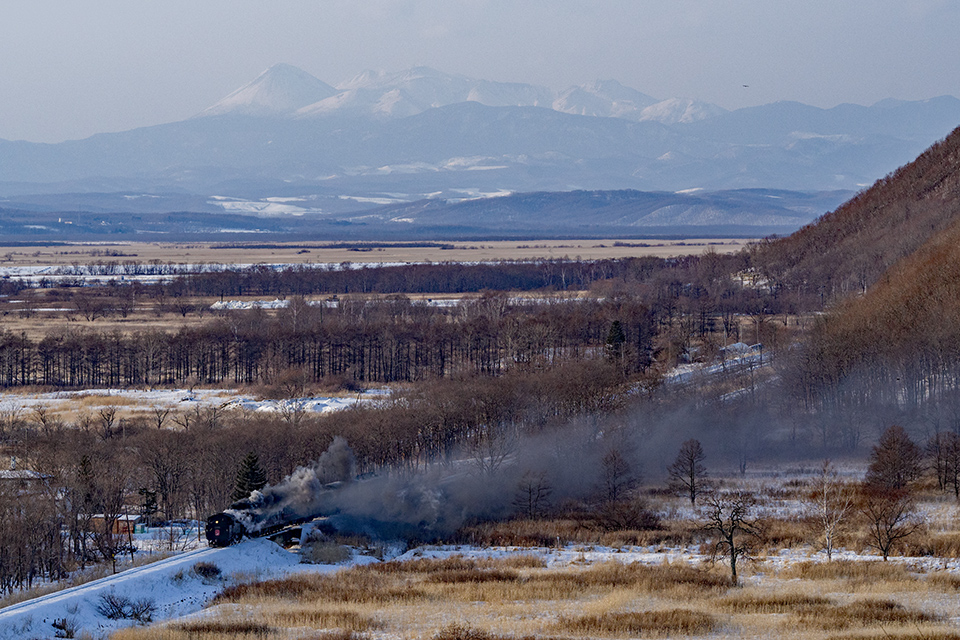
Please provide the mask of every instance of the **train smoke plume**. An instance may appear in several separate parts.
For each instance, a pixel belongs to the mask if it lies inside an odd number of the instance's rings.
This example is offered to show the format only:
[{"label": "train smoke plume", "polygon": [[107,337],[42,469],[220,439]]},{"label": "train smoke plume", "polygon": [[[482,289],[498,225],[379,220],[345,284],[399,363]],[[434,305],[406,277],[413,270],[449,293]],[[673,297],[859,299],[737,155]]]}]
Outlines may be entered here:
[{"label": "train smoke plume", "polygon": [[322,512],[332,492],[331,484],[351,480],[355,474],[355,460],[353,452],[344,438],[338,435],[318,460],[311,465],[299,467],[277,485],[268,485],[261,490],[251,492],[249,497],[233,505],[227,511],[245,526],[248,532],[254,533],[262,529],[279,523],[316,515]]}]

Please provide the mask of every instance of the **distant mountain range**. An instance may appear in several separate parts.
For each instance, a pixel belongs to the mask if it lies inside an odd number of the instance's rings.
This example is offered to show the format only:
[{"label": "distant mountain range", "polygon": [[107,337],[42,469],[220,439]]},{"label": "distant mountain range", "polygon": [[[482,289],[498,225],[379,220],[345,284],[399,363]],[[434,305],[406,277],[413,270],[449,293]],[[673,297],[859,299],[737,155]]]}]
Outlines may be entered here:
[{"label": "distant mountain range", "polygon": [[[506,193],[639,190],[664,192],[769,189],[809,192],[858,190],[905,163],[960,123],[960,100],[947,96],[914,102],[886,100],[869,107],[843,105],[827,110],[788,101],[731,111],[710,104],[678,98],[658,100],[610,79],[558,92],[532,85],[477,80],[420,67],[397,73],[366,72],[335,87],[289,65],[278,65],[189,120],[55,144],[0,141],[0,208],[124,212],[148,195],[158,204],[178,202],[184,211],[237,213],[238,201],[270,203],[244,212],[254,215],[340,215],[386,205],[404,206],[430,198],[447,201],[434,212],[460,200]],[[724,221],[679,207],[669,225]],[[312,201],[308,207],[284,206],[288,198]],[[619,219],[640,220],[640,210]]]},{"label": "distant mountain range", "polygon": [[0,205],[0,236],[6,239],[68,241],[107,239],[249,239],[251,234],[268,234],[277,239],[425,239],[601,237],[720,236],[755,237],[760,235],[789,233],[824,211],[835,208],[852,194],[846,191],[809,193],[767,190],[736,190],[684,193],[620,190],[608,191],[536,192],[451,200],[437,198],[406,202],[360,202],[333,197],[247,199],[219,197],[208,200],[192,196],[157,195],[136,197],[112,194],[73,194],[74,210],[67,214],[58,209],[59,195],[24,197],[17,208]]}]

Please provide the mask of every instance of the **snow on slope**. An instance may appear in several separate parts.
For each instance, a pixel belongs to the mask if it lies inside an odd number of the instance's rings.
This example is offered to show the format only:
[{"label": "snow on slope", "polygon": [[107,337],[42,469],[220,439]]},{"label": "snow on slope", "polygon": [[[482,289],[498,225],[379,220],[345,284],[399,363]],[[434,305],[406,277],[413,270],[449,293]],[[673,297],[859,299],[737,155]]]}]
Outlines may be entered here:
[{"label": "snow on slope", "polygon": [[642,110],[638,119],[642,121],[654,121],[666,124],[691,123],[716,117],[727,112],[723,108],[712,104],[685,98],[672,98],[650,105]]},{"label": "snow on slope", "polygon": [[199,114],[203,116],[234,114],[262,116],[287,114],[336,94],[337,90],[297,67],[285,64],[277,64],[268,69],[250,83],[240,88]]},{"label": "snow on slope", "polygon": [[[304,565],[298,563],[298,556],[264,539],[254,539],[223,549],[205,548],[16,605],[0,610],[0,640],[54,636],[54,620],[65,619],[76,625],[78,630],[100,637],[118,628],[133,624],[129,621],[109,621],[95,610],[101,594],[112,593],[134,599],[150,597],[157,606],[154,621],[194,619],[218,614],[218,607],[202,610],[225,585],[246,580],[278,578],[297,573],[328,573],[353,564],[377,562],[373,557],[355,555],[343,565]],[[548,548],[511,547],[419,546],[393,558],[398,561],[459,556],[470,558],[500,558],[518,554],[541,557],[549,570],[611,562],[652,564],[679,563],[700,566],[711,562],[711,555],[700,553],[699,545],[685,546],[616,547],[567,545]],[[783,568],[799,562],[825,561],[825,555],[805,546],[763,557],[764,565],[771,570],[744,576],[745,585],[759,586]],[[902,564],[914,571],[947,570],[955,573],[960,567],[957,561],[934,557],[892,557],[889,562]],[[190,569],[198,562],[210,562],[220,568],[225,578],[203,580]],[[862,554],[846,549],[837,549],[834,559],[851,561],[881,561],[878,555]]]},{"label": "snow on slope", "polygon": [[637,120],[643,109],[657,103],[656,99],[612,80],[607,80],[569,88],[560,94],[553,102],[552,109],[566,113],[600,117],[618,117]]},{"label": "snow on slope", "polygon": [[685,99],[671,99],[662,102],[613,80],[600,81],[570,88],[558,94],[547,88],[530,84],[497,82],[444,73],[428,67],[418,67],[397,72],[365,71],[334,88],[298,68],[283,63],[270,68],[253,81],[202,112],[201,116],[232,114],[264,116],[295,114],[302,118],[336,115],[400,118],[418,114],[428,109],[471,101],[494,107],[511,106],[541,106],[566,113],[591,116],[624,118],[637,121],[652,120],[670,124],[693,122],[723,114],[724,110],[714,105]]},{"label": "snow on slope", "polygon": [[[130,620],[109,620],[96,610],[102,595],[111,594],[135,600],[147,598],[157,607],[153,620],[164,620],[183,616],[199,611],[227,584],[256,578],[267,579],[303,571],[314,572],[327,572],[335,570],[336,566],[300,564],[298,556],[265,539],[254,539],[226,548],[203,548],[129,570],[76,587],[0,609],[0,640],[55,637],[53,623],[57,620],[64,620],[98,637],[116,629],[132,625]],[[199,562],[212,563],[222,571],[222,579],[203,579],[191,570]],[[354,561],[371,561],[372,558],[361,557]]]}]

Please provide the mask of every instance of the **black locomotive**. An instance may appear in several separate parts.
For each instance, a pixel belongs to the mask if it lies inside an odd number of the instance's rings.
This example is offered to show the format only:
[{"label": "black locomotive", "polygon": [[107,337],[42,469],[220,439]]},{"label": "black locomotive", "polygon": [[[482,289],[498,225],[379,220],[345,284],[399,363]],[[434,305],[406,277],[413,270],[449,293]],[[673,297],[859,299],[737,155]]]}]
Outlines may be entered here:
[{"label": "black locomotive", "polygon": [[207,519],[205,529],[205,536],[210,546],[219,547],[225,547],[240,541],[242,537],[246,532],[245,527],[231,514],[226,512],[222,512],[212,515]]},{"label": "black locomotive", "polygon": [[205,530],[206,538],[210,546],[223,547],[237,543],[244,537],[270,537],[290,527],[296,526],[313,519],[315,515],[306,516],[286,510],[281,510],[265,515],[248,498],[235,503],[228,510],[212,515],[207,519]]}]

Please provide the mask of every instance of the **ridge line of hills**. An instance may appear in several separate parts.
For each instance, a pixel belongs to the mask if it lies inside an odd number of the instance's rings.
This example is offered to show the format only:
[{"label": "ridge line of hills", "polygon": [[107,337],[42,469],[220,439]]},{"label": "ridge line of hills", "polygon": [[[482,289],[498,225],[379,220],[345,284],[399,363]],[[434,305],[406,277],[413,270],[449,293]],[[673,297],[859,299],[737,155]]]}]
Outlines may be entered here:
[{"label": "ridge line of hills", "polygon": [[[733,111],[714,110],[684,111],[679,117],[641,115],[662,102],[613,81],[597,82],[557,94],[529,85],[480,81],[421,68],[391,74],[367,72],[335,88],[294,67],[279,64],[200,114],[187,120],[54,144],[0,141],[0,208],[30,208],[39,199],[64,212],[77,210],[77,194],[109,194],[131,198],[178,193],[189,207],[165,210],[207,212],[210,199],[343,198],[354,203],[353,210],[432,199],[451,201],[485,194],[632,190],[657,192],[775,189],[807,192],[856,191],[913,158],[960,122],[960,100],[949,96],[914,102],[885,100],[870,107],[842,105],[826,110],[788,101]],[[328,204],[326,211],[342,214],[347,208]]]}]

